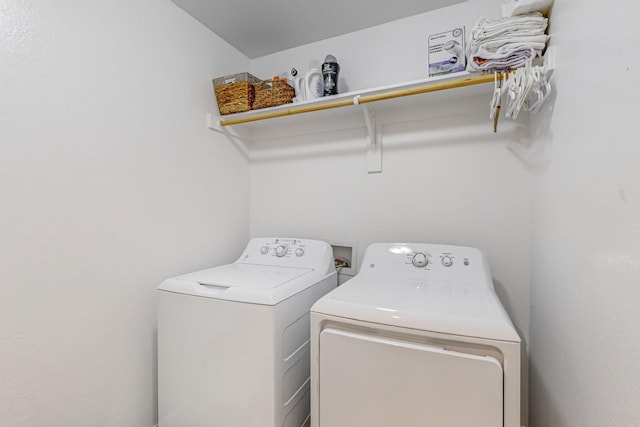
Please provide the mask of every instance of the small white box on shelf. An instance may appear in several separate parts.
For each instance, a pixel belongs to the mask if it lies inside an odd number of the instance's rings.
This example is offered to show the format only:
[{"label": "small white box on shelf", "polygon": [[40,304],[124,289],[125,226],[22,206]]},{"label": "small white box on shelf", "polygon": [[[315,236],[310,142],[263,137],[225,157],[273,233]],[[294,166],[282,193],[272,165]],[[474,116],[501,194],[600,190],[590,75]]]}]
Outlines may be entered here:
[{"label": "small white box on shelf", "polygon": [[461,72],[466,70],[465,41],[465,26],[448,31],[428,36],[428,49],[429,77],[446,74]]}]

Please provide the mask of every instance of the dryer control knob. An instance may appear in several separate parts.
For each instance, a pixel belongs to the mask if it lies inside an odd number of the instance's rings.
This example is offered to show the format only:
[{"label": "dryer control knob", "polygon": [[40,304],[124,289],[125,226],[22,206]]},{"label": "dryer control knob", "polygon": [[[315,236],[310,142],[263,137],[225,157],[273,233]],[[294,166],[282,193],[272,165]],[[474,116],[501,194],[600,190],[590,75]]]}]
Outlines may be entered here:
[{"label": "dryer control knob", "polygon": [[299,257],[303,256],[304,254],[304,249],[300,248],[297,248],[295,252],[296,256]]},{"label": "dryer control knob", "polygon": [[422,252],[418,252],[413,256],[412,260],[412,264],[416,267],[421,268],[427,266],[429,262],[429,260],[426,254]]},{"label": "dryer control knob", "polygon": [[453,264],[453,260],[450,256],[446,255],[442,257],[442,265],[446,267],[451,267]]},{"label": "dryer control knob", "polygon": [[269,252],[269,248],[268,246],[264,246],[260,248],[262,249],[260,250],[262,254],[267,254]]},{"label": "dryer control knob", "polygon": [[277,257],[283,257],[287,252],[287,248],[285,245],[281,245],[276,248],[276,253]]}]

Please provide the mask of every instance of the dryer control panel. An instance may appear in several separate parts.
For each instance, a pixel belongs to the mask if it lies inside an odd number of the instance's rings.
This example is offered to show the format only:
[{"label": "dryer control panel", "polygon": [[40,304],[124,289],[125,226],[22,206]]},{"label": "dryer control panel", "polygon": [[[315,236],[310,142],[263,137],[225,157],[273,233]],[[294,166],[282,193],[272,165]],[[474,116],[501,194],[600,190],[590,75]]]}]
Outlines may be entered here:
[{"label": "dryer control panel", "polygon": [[446,281],[480,281],[484,280],[491,284],[490,273],[483,254],[477,248],[449,245],[414,243],[399,243],[395,244],[377,243],[369,246],[365,253],[361,273],[380,274],[391,274],[401,278],[415,277],[438,279]]},{"label": "dryer control panel", "polygon": [[471,263],[470,258],[466,257],[461,260],[457,260],[457,256],[455,251],[441,252],[443,251],[436,251],[435,256],[428,250],[422,250],[418,251],[407,253],[407,258],[414,267],[428,269],[432,268],[434,263],[438,263],[442,266],[447,268],[454,267],[454,264],[460,262],[465,266],[469,266]]}]

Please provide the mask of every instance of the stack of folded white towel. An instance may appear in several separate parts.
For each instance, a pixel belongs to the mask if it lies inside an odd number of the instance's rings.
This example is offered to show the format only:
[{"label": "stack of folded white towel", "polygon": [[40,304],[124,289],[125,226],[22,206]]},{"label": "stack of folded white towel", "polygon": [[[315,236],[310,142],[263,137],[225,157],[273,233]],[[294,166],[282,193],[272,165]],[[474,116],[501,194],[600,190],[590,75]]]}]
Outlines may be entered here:
[{"label": "stack of folded white towel", "polygon": [[545,34],[548,23],[548,19],[538,12],[534,12],[521,15],[492,19],[481,18],[472,28],[468,51],[468,71],[502,71],[522,66],[528,61],[540,55],[545,47],[549,36]]}]

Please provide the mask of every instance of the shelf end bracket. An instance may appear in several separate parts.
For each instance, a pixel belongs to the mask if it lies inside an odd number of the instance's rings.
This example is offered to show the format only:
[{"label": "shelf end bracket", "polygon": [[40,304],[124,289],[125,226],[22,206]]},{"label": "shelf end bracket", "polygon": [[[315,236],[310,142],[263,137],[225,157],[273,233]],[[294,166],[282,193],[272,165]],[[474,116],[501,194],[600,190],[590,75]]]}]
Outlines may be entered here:
[{"label": "shelf end bracket", "polygon": [[207,113],[206,116],[206,122],[207,128],[213,131],[220,132],[220,133],[224,132],[222,127],[220,123],[219,117],[211,113]]},{"label": "shelf end bracket", "polygon": [[370,110],[366,104],[364,105],[361,104],[363,109],[364,117],[367,129],[368,138],[367,151],[366,155],[367,157],[367,169],[368,173],[378,173],[382,172],[382,161],[381,128],[380,124],[376,121],[375,110]]},{"label": "shelf end bracket", "polygon": [[248,139],[236,133],[237,132],[232,132],[227,128],[220,125],[220,118],[209,112],[206,116],[206,120],[208,129],[223,134],[240,152],[245,158],[245,159],[250,160],[250,154],[248,149],[244,142]]}]

